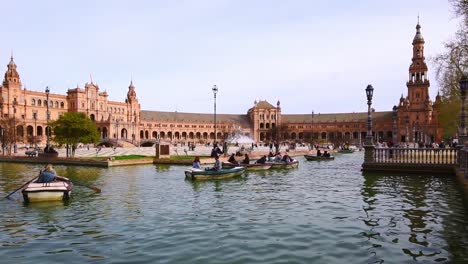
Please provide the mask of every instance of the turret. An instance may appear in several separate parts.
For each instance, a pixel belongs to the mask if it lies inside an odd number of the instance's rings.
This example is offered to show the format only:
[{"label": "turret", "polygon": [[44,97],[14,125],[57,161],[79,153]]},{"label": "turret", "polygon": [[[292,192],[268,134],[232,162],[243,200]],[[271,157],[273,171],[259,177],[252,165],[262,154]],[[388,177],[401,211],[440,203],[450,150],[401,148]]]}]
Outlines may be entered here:
[{"label": "turret", "polygon": [[14,86],[18,88],[21,87],[21,82],[20,77],[17,71],[17,67],[13,59],[13,57],[12,55],[9,63],[7,66],[7,70],[5,73],[3,83],[3,87],[8,88]]}]

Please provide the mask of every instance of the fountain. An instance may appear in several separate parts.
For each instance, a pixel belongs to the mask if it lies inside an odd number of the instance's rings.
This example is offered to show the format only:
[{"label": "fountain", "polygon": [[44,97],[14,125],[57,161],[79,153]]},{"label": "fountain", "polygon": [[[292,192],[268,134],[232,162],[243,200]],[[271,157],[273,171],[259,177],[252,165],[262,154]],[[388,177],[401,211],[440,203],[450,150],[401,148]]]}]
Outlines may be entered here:
[{"label": "fountain", "polygon": [[249,137],[243,134],[240,126],[236,127],[233,132],[226,140],[226,142],[229,144],[250,144],[255,143],[255,141]]}]

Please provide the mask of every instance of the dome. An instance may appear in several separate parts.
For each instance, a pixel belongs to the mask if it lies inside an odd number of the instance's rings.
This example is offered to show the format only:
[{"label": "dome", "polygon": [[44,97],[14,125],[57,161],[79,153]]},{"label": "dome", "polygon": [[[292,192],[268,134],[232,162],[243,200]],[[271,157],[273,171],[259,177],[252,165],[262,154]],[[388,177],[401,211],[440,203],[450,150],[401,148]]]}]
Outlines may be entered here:
[{"label": "dome", "polygon": [[420,27],[419,22],[416,27],[416,29],[417,31],[415,36],[413,40],[413,44],[419,43],[423,43],[425,42],[423,37],[420,31],[421,25]]}]

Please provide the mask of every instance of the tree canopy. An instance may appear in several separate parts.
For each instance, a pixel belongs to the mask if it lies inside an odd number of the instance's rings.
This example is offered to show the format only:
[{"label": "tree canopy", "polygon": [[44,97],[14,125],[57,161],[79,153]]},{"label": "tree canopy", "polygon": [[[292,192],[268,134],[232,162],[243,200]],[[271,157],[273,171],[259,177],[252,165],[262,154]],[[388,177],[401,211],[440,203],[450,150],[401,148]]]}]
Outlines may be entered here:
[{"label": "tree canopy", "polygon": [[62,115],[61,115],[59,119],[51,123],[54,135],[54,141],[57,143],[62,145],[67,144],[72,146],[72,156],[74,153],[74,149],[77,147],[78,143],[88,144],[89,143],[98,143],[100,136],[96,126],[94,122],[90,119],[83,113],[73,112],[68,112]]},{"label": "tree canopy", "polygon": [[459,118],[454,118],[460,116],[460,97],[459,82],[463,75],[468,75],[468,0],[449,0],[453,7],[455,15],[461,18],[459,28],[453,37],[445,43],[445,51],[437,55],[433,60],[436,65],[436,76],[441,89],[441,93],[442,103],[440,109],[439,121],[444,130],[444,137],[448,138],[456,134],[459,124]]}]

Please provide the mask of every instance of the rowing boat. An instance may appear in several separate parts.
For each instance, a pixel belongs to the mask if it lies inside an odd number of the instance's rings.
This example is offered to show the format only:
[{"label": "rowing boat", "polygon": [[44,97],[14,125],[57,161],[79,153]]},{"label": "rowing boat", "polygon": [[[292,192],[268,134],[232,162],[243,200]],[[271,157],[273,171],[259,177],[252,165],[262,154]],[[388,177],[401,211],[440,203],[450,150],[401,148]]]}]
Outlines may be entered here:
[{"label": "rowing boat", "polygon": [[195,169],[193,168],[185,170],[185,177],[188,179],[197,180],[218,179],[222,179],[235,177],[240,175],[245,172],[246,168],[247,167],[237,166],[239,167],[229,168],[224,168],[220,170],[211,170]]},{"label": "rowing boat", "polygon": [[57,177],[56,181],[45,183],[37,183],[37,178],[25,186],[22,191],[23,198],[25,202],[32,202],[51,201],[64,200],[69,199],[73,188],[73,183],[64,177]]},{"label": "rowing boat", "polygon": [[303,156],[307,159],[306,160],[310,161],[314,161],[329,160],[334,160],[335,157],[333,156],[325,157],[327,156],[319,156],[306,154],[306,155]]},{"label": "rowing boat", "polygon": [[286,169],[297,168],[299,164],[299,161],[297,160],[293,160],[290,162],[282,162],[284,161],[276,162],[267,163],[265,164],[269,164],[273,165],[270,167],[273,169]]},{"label": "rowing boat", "polygon": [[271,163],[267,163],[259,164],[261,163],[245,164],[241,164],[243,163],[237,164],[238,165],[228,162],[223,162],[222,164],[223,168],[233,168],[237,166],[241,166],[246,168],[247,171],[252,171],[267,170],[271,168]]}]

